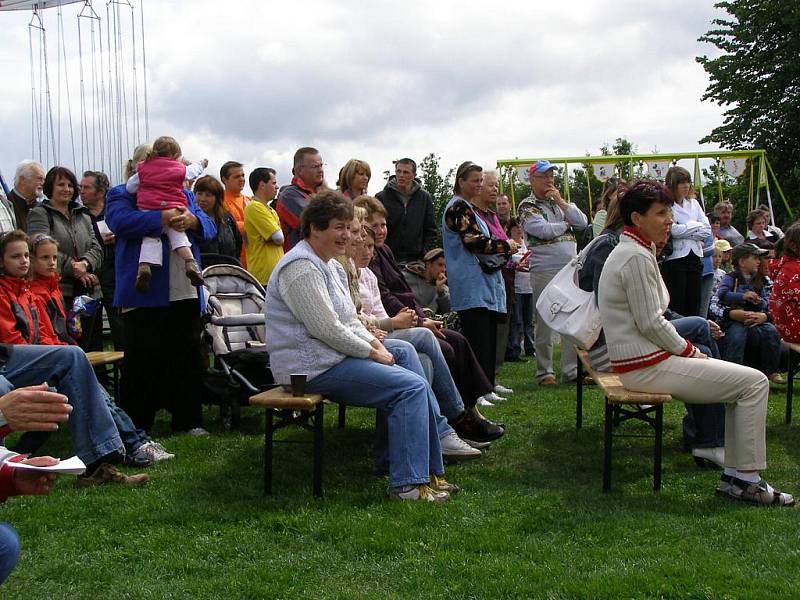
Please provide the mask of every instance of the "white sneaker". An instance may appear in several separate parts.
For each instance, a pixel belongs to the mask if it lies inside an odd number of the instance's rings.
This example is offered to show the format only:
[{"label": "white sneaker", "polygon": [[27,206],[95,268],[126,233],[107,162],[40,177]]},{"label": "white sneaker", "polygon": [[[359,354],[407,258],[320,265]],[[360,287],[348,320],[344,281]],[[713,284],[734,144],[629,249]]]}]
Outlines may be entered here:
[{"label": "white sneaker", "polygon": [[513,389],[504,386],[500,384],[496,384],[494,388],[494,393],[499,394],[504,394],[509,395],[514,393]]},{"label": "white sneaker", "polygon": [[505,402],[507,399],[504,397],[499,396],[498,394],[493,391],[485,395],[484,398],[489,401],[495,403],[501,402]]},{"label": "white sneaker", "polygon": [[487,448],[491,445],[492,441],[480,442],[467,439],[461,440],[469,445],[473,448],[480,450]]},{"label": "white sneaker", "polygon": [[445,502],[450,500],[450,496],[448,492],[434,490],[426,484],[420,484],[398,487],[389,489],[389,497],[394,500],[440,502]]},{"label": "white sneaker", "polygon": [[491,407],[495,406],[492,402],[488,401],[485,396],[481,396],[483,397],[479,397],[477,401],[477,405],[485,407]]},{"label": "white sneaker", "polygon": [[187,433],[191,436],[198,437],[207,436],[211,434],[205,429],[201,427],[196,427],[188,430]]},{"label": "white sneaker", "polygon": [[157,462],[165,460],[173,459],[175,455],[166,451],[162,445],[151,440],[142,445],[133,454],[134,459],[146,459],[152,462]]},{"label": "white sneaker", "polygon": [[481,451],[471,446],[459,438],[455,432],[451,432],[440,440],[442,455],[445,457],[455,459],[466,459],[477,458],[482,455]]}]

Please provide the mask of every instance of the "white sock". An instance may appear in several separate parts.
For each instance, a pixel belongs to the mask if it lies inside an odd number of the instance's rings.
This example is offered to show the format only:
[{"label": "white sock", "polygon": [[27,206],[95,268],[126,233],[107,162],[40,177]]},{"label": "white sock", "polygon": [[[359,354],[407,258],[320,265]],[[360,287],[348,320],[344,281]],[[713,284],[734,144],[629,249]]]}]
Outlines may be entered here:
[{"label": "white sock", "polygon": [[725,467],[724,470],[724,474],[728,476],[735,477],[737,476],[737,472],[735,468],[729,467]]},{"label": "white sock", "polygon": [[761,480],[759,472],[746,472],[736,471],[735,477],[744,481],[751,483],[757,483]]}]

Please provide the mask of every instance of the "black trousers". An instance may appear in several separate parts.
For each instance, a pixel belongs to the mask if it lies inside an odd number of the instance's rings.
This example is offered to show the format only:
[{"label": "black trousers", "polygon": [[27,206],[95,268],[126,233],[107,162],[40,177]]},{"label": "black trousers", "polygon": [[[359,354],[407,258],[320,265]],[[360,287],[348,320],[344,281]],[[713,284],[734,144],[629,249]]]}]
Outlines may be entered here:
[{"label": "black trousers", "polygon": [[171,411],[173,431],[184,431],[202,425],[202,407],[201,402],[202,380],[201,329],[199,301],[195,299],[170,302],[169,307],[139,308],[123,313],[125,355],[120,390],[122,407],[129,415],[137,427],[149,431],[153,425],[156,413],[161,407]]},{"label": "black trousers", "polygon": [[445,339],[437,338],[444,357],[454,381],[466,408],[475,407],[478,398],[493,390],[493,384],[487,377],[467,338],[459,332],[447,328],[440,330]]},{"label": "black trousers", "polygon": [[661,265],[661,273],[670,296],[669,308],[683,316],[700,316],[700,305],[702,270],[701,258],[690,252],[686,257],[664,261]]},{"label": "black trousers", "polygon": [[483,308],[476,308],[458,311],[462,333],[469,343],[476,356],[477,360],[493,390],[496,370],[496,354],[497,332],[499,313]]}]

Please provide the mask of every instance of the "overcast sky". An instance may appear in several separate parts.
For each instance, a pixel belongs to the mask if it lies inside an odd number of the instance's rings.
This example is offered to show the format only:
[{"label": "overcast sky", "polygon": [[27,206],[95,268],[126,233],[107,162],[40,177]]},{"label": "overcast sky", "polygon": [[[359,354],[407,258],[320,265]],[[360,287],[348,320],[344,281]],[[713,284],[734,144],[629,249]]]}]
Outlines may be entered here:
[{"label": "overcast sky", "polygon": [[[431,151],[442,157],[443,171],[467,159],[490,167],[501,158],[597,154],[601,145],[623,135],[635,143],[640,152],[700,150],[697,141],[722,121],[722,108],[700,100],[709,80],[694,57],[716,50],[696,41],[721,14],[710,1],[674,0],[667,2],[566,0],[547,4],[527,1],[492,2],[351,1],[147,0],[144,5],[150,127],[151,136],[174,135],[189,158],[208,157],[212,175],[226,159],[278,169],[279,183],[288,183],[293,152],[303,144],[319,147],[326,165],[326,179],[333,185],[339,168],[352,156],[369,161],[373,172],[370,192],[378,191],[392,160],[407,155],[418,160]],[[16,163],[31,156],[31,95],[28,30],[31,13],[0,12],[0,72],[4,73],[0,97],[0,168],[9,178]],[[71,62],[70,91],[74,134],[79,141],[80,87],[76,16],[81,5],[63,7],[65,53]],[[48,40],[52,103],[56,107],[57,10],[43,11]],[[62,161],[71,167],[66,91],[62,88]],[[105,23],[106,3],[98,1],[96,10]],[[89,36],[84,25],[81,42],[88,47]]]}]

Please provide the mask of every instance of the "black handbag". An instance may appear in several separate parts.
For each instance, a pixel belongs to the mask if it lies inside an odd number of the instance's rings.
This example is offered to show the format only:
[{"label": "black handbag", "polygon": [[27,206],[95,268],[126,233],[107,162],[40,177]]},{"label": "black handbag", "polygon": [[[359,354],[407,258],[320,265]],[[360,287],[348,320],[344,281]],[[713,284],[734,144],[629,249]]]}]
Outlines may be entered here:
[{"label": "black handbag", "polygon": [[500,270],[507,264],[508,260],[505,254],[477,254],[475,255],[482,270],[486,273],[494,273]]}]

